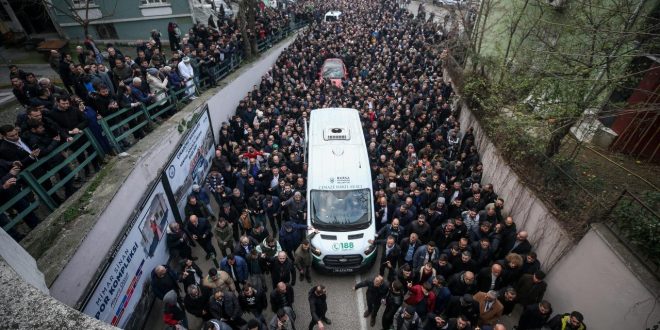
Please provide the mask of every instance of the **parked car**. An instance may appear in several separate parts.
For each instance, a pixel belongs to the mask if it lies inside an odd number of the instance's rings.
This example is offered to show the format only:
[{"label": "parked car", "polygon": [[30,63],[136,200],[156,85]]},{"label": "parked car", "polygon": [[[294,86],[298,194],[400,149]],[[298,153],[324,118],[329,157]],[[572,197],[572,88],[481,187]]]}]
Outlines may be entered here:
[{"label": "parked car", "polygon": [[323,64],[319,73],[319,77],[322,81],[328,78],[334,86],[342,88],[342,80],[347,78],[347,71],[346,67],[344,63],[341,59],[337,58],[330,58],[325,60]]}]

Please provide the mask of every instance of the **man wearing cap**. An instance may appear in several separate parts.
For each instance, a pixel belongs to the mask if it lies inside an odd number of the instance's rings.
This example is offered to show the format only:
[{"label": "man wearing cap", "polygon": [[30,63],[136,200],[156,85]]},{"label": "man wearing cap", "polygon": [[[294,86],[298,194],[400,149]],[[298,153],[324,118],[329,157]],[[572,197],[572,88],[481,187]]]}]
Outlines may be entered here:
[{"label": "man wearing cap", "polygon": [[479,305],[479,319],[478,323],[480,326],[487,325],[493,326],[502,315],[504,307],[497,299],[497,292],[493,290],[489,290],[488,292],[479,292],[474,295],[474,299]]},{"label": "man wearing cap", "polygon": [[192,66],[190,62],[190,57],[186,56],[182,60],[177,67],[180,75],[185,83],[186,87],[186,93],[192,100],[196,99],[195,93],[194,76],[194,71]]}]

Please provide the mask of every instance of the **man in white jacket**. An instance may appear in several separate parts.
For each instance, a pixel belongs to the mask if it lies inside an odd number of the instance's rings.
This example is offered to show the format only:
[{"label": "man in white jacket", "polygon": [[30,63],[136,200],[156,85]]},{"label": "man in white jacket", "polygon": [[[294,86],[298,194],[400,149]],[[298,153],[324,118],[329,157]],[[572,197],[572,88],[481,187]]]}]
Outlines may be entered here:
[{"label": "man in white jacket", "polygon": [[190,62],[190,57],[184,57],[178,66],[179,73],[186,83],[186,93],[192,100],[196,99],[195,93],[194,76],[194,71]]}]

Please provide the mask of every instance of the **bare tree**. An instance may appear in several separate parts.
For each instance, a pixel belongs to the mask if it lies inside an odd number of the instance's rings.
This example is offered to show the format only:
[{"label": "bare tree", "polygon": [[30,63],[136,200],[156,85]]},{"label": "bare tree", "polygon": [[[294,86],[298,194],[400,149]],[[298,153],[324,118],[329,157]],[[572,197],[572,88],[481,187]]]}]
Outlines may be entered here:
[{"label": "bare tree", "polygon": [[257,38],[256,23],[256,14],[258,9],[256,0],[241,0],[239,3],[239,10],[237,15],[238,25],[243,41],[245,56],[249,60],[258,53],[257,43],[256,36]]},{"label": "bare tree", "polygon": [[[42,3],[45,6],[59,15],[65,16],[72,20],[83,28],[84,36],[89,35],[89,27],[93,22],[114,16],[119,0],[28,0]],[[101,10],[108,8],[113,8],[109,11],[105,12]],[[101,15],[92,15],[100,11]]]}]

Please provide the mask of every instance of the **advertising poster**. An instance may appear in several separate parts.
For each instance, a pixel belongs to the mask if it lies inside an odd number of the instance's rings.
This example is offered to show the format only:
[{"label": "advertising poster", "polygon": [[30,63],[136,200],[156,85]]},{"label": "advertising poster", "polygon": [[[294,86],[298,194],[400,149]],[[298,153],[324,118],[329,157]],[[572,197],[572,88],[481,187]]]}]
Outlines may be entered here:
[{"label": "advertising poster", "polygon": [[83,312],[105,322],[121,328],[129,319],[142,294],[144,284],[149,278],[151,270],[158,265],[167,263],[169,256],[167,249],[165,236],[168,223],[174,222],[174,216],[167,199],[161,179],[158,182],[145,201],[136,217],[110,263],[83,309]]},{"label": "advertising poster", "polygon": [[177,205],[182,219],[184,218],[184,209],[187,202],[187,197],[190,193],[194,184],[203,185],[207,174],[209,172],[212,159],[215,153],[214,139],[209,117],[208,112],[208,107],[205,108],[198,120],[193,126],[173,156],[171,161],[167,166],[165,171]]}]

